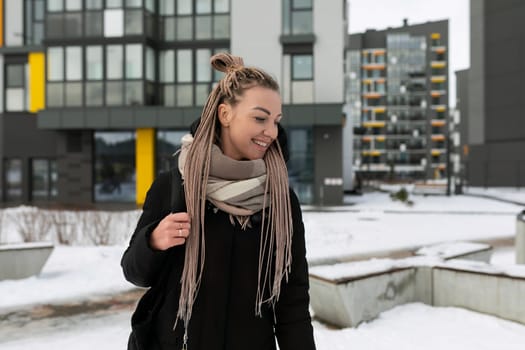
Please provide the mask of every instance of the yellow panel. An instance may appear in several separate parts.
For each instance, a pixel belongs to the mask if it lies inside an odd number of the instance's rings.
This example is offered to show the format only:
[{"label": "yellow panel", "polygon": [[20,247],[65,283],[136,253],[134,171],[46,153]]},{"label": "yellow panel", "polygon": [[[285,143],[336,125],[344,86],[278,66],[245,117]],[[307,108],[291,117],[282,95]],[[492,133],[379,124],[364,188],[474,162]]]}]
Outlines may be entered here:
[{"label": "yellow panel", "polygon": [[378,151],[375,150],[371,152],[371,155],[375,157],[379,156],[382,154],[380,153],[382,152]]},{"label": "yellow panel", "polygon": [[45,57],[44,53],[40,52],[33,52],[29,54],[28,60],[29,68],[29,86],[28,90],[29,94],[29,112],[35,113],[40,110],[45,108]]},{"label": "yellow panel", "polygon": [[431,36],[432,39],[440,39],[441,37],[440,33],[432,33]]},{"label": "yellow panel", "polygon": [[136,202],[138,206],[142,206],[144,203],[147,191],[151,185],[154,179],[154,171],[155,165],[154,161],[155,153],[155,133],[154,129],[146,128],[136,130],[136,148],[135,152],[136,156]]},{"label": "yellow panel", "polygon": [[387,108],[382,107],[380,108],[375,108],[374,111],[376,114],[379,113],[385,113],[386,109]]},{"label": "yellow panel", "polygon": [[435,120],[433,120],[431,124],[433,126],[443,126],[445,125],[445,121]]},{"label": "yellow panel", "polygon": [[383,136],[378,136],[380,137],[376,137],[376,140],[381,142],[385,141],[385,137]]},{"label": "yellow panel", "polygon": [[3,31],[4,23],[4,19],[3,21],[4,15],[4,7],[3,0],[0,0],[0,47],[3,47],[4,39],[3,41],[4,35]]},{"label": "yellow panel", "polygon": [[435,76],[431,78],[431,82],[437,83],[441,82],[445,82],[446,78],[444,77],[439,76]]},{"label": "yellow panel", "polygon": [[436,110],[438,112],[444,112],[446,109],[446,107],[437,107]]},{"label": "yellow panel", "polygon": [[444,68],[446,66],[446,62],[438,61],[434,61],[436,62],[432,62],[431,65],[432,68]]},{"label": "yellow panel", "polygon": [[441,152],[438,150],[432,150],[432,156],[437,156],[441,155]]},{"label": "yellow panel", "polygon": [[363,125],[364,127],[368,127],[377,128],[383,127],[385,126],[385,122],[364,122]]}]

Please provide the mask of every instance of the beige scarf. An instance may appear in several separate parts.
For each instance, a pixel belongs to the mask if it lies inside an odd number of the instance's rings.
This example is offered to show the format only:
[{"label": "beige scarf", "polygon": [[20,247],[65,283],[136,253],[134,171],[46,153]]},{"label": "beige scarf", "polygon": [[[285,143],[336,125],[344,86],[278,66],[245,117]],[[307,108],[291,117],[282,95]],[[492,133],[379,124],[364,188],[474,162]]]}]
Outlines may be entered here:
[{"label": "beige scarf", "polygon": [[[209,201],[218,208],[230,214],[231,222],[234,218],[240,223],[243,228],[250,225],[250,216],[264,208],[269,206],[269,196],[265,197],[266,175],[266,168],[264,160],[260,159],[251,161],[237,161],[223,154],[221,150],[217,145],[212,145],[210,171],[207,185],[206,196]],[[178,164],[179,170],[184,180],[184,175],[183,171],[187,156],[188,149],[191,145],[193,138],[191,134],[187,134],[182,139],[182,146]]]}]

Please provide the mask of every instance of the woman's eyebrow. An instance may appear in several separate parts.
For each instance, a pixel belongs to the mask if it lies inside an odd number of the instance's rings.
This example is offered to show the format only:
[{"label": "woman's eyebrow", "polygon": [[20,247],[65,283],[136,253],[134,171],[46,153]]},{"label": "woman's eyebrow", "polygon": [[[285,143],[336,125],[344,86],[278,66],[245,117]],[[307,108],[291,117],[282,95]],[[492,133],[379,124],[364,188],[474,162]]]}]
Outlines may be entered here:
[{"label": "woman's eyebrow", "polygon": [[[270,116],[271,114],[272,113],[268,110],[262,107],[257,106],[252,108],[254,110],[259,110],[265,113]],[[278,117],[282,117],[282,113],[281,113],[276,116]]]}]

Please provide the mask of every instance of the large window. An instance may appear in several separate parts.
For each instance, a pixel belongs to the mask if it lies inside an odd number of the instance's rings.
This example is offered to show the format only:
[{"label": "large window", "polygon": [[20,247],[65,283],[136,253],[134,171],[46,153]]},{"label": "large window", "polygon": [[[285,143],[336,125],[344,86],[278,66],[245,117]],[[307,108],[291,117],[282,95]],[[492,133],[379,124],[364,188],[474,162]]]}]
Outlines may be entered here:
[{"label": "large window", "polygon": [[288,142],[290,154],[290,158],[287,164],[288,168],[290,185],[296,192],[301,202],[301,203],[308,204],[313,202],[313,191],[314,169],[313,157],[312,134],[312,130],[308,128],[295,128],[287,130]]},{"label": "large window", "polygon": [[212,54],[222,51],[228,51],[225,49],[181,49],[179,50],[168,50],[160,52],[160,77],[162,85],[163,97],[163,105],[168,106],[183,106],[204,105],[209,93],[212,88],[214,83],[220,79],[221,75],[213,73],[209,61]]},{"label": "large window", "polygon": [[186,41],[197,40],[226,39],[230,39],[230,15],[229,0],[199,0],[195,1],[189,0],[160,0],[159,11],[162,17],[161,32],[161,38],[167,41]]},{"label": "large window", "polygon": [[313,34],[313,0],[283,0],[283,31],[285,35]]},{"label": "large window", "polygon": [[172,168],[178,165],[174,163],[173,156],[174,153],[181,148],[181,138],[190,131],[159,130],[157,132],[157,142],[156,147],[157,157],[156,161],[158,173],[168,171]]},{"label": "large window", "polygon": [[44,27],[45,0],[25,0],[25,35],[24,39],[26,45],[40,45],[43,38]]},{"label": "large window", "polygon": [[24,111],[28,109],[28,98],[26,90],[26,64],[18,63],[14,64],[5,64],[5,107],[6,111]]},{"label": "large window", "polygon": [[309,54],[296,54],[291,56],[291,103],[314,103],[314,76],[313,55]]},{"label": "large window", "polygon": [[22,197],[22,177],[23,173],[22,168],[22,159],[5,159],[4,162],[4,175],[5,183],[4,190],[5,196],[7,201],[20,200]]},{"label": "large window", "polygon": [[94,197],[96,202],[134,202],[136,193],[135,178],[135,132],[94,132],[95,146],[95,170]]},{"label": "large window", "polygon": [[[99,45],[56,47],[49,47],[47,55],[47,107],[79,106],[111,106],[136,105],[152,104],[156,102],[153,84],[155,77],[155,53],[153,49],[139,44],[112,44],[104,46]],[[144,69],[144,59],[146,64]]]},{"label": "large window", "polygon": [[34,200],[49,200],[57,197],[57,169],[55,160],[47,159],[32,159],[31,172],[32,180],[31,184],[32,198]]}]

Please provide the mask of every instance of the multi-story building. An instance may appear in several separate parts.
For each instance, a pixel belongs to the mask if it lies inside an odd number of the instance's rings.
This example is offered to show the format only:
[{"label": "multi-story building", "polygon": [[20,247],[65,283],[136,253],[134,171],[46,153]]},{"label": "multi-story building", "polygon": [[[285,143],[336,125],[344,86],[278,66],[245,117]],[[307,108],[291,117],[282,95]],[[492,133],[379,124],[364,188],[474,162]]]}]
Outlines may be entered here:
[{"label": "multi-story building", "polygon": [[470,1],[471,62],[469,71],[457,72],[465,88],[458,90],[462,123],[464,123],[462,139],[465,143],[464,152],[464,167],[466,184],[470,186],[494,186],[521,187],[525,186],[525,118],[523,114],[525,107],[523,80],[525,73],[521,54],[525,49],[525,44],[522,39],[525,34],[525,29],[522,24],[525,17],[525,3],[511,0],[491,1]]},{"label": "multi-story building", "polygon": [[340,203],[342,199],[341,115],[343,100],[343,69],[345,18],[345,1],[327,3],[316,0],[275,0],[262,2],[251,0],[0,0],[0,17],[3,30],[0,34],[1,95],[0,102],[0,198],[3,205],[22,203],[98,206],[115,203],[133,206],[142,204],[147,190],[158,172],[171,168],[171,155],[180,145],[180,137],[188,132],[190,124],[199,117],[207,95],[221,76],[210,68],[209,59],[215,52],[228,51],[243,57],[247,65],[259,66],[275,76],[282,87],[284,125],[288,132],[291,157],[289,164],[290,181],[303,203]]},{"label": "multi-story building", "polygon": [[353,167],[345,166],[345,189],[349,189],[353,172],[362,180],[421,180],[442,178],[446,176],[446,153],[448,102],[448,21],[427,22],[423,24],[408,25],[406,19],[403,26],[379,31],[371,30],[361,33],[349,35],[346,52],[346,103],[347,121],[344,133],[345,143],[345,163],[353,163]]}]

